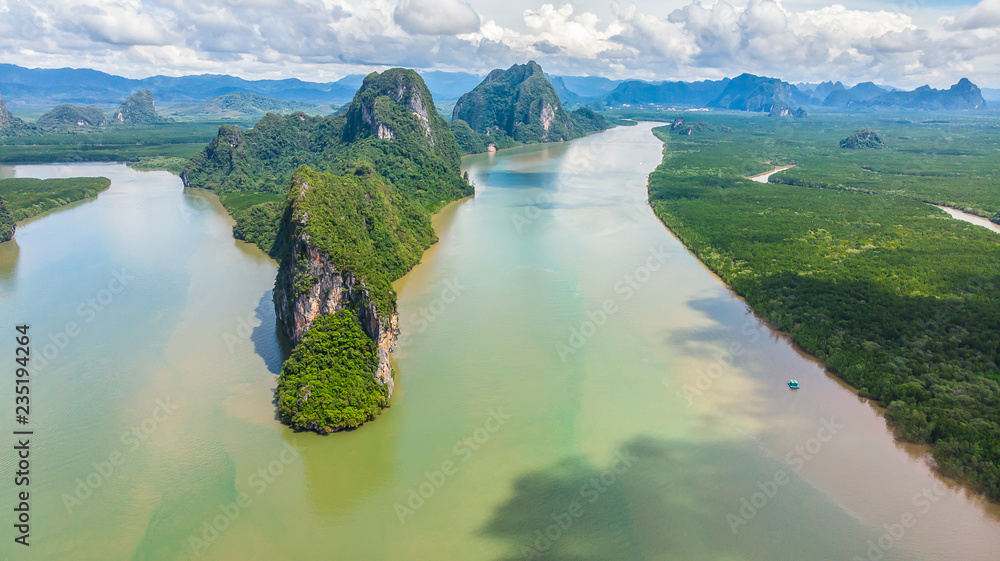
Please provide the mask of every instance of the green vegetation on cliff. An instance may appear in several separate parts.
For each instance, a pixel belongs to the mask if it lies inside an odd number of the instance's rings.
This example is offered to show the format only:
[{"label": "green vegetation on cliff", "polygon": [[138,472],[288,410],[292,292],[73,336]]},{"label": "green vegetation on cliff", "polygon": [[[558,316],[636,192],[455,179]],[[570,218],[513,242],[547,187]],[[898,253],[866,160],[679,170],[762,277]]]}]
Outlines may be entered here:
[{"label": "green vegetation on cliff", "polygon": [[473,90],[460,98],[454,108],[452,126],[460,146],[467,153],[484,152],[491,143],[498,149],[528,143],[571,140],[589,133],[609,128],[611,124],[603,117],[586,108],[570,112],[565,110],[554,87],[536,62],[531,61],[523,65],[513,65],[508,70],[495,69]]},{"label": "green vegetation on cliff", "polygon": [[165,121],[157,113],[154,106],[154,98],[152,93],[147,89],[141,89],[129,96],[121,105],[114,115],[114,121],[119,124],[130,125],[147,125]]},{"label": "green vegetation on cliff", "polygon": [[343,429],[354,428],[375,417],[388,402],[388,390],[376,377],[378,355],[375,343],[363,330],[355,312],[346,308],[335,314],[319,317],[284,364],[275,393],[278,414],[283,422],[294,428],[326,433]]},{"label": "green vegetation on cliff", "polygon": [[430,220],[431,214],[450,201],[472,194],[472,188],[460,174],[460,152],[450,128],[435,108],[430,94],[420,77],[411,70],[393,69],[368,75],[345,113],[319,118],[300,113],[284,116],[268,114],[249,130],[223,124],[216,138],[186,165],[182,177],[186,186],[213,189],[236,220],[234,236],[256,244],[281,261],[275,292],[277,303],[305,296],[320,280],[304,269],[301,252],[309,246],[325,256],[341,277],[361,281],[351,288],[350,304],[335,315],[317,318],[285,364],[276,393],[280,417],[293,427],[324,432],[355,427],[374,417],[387,402],[390,390],[375,377],[379,364],[370,314],[363,325],[358,315],[375,311],[374,322],[389,321],[397,308],[391,284],[418,263],[422,254],[436,239]]},{"label": "green vegetation on cliff", "polygon": [[69,104],[62,104],[41,116],[36,122],[36,126],[42,129],[74,129],[102,127],[108,123],[106,117],[100,109],[94,106],[80,107]]},{"label": "green vegetation on cliff", "polygon": [[318,172],[303,166],[294,174],[290,194],[292,220],[304,224],[304,234],[308,236],[309,243],[327,255],[344,273],[351,273],[363,280],[378,311],[388,317],[395,309],[395,294],[390,283],[401,277],[417,263],[424,251],[437,240],[430,219],[430,213],[413,200],[399,194],[368,164],[359,164],[350,174],[336,175]]},{"label": "green vegetation on cliff", "polygon": [[[988,230],[956,220],[918,200],[917,187],[924,193],[937,192],[936,182],[957,186],[945,197],[971,204],[975,198],[991,209],[1000,208],[1000,193],[979,194],[972,184],[998,185],[995,167],[996,141],[988,127],[959,119],[948,132],[952,147],[935,142],[940,124],[898,124],[888,130],[906,139],[883,151],[847,151],[838,149],[838,138],[858,124],[847,118],[787,125],[750,118],[718,118],[735,129],[735,134],[708,132],[692,136],[670,135],[666,127],[656,131],[665,142],[664,161],[650,177],[650,202],[660,219],[759,314],[866,396],[887,406],[887,417],[901,439],[929,443],[940,470],[1000,499],[1000,270],[1000,238]],[[863,171],[875,162],[902,162],[908,155],[903,150],[935,153],[931,166],[897,167],[894,174]],[[778,163],[797,163],[797,167],[773,176],[765,186],[743,178]],[[860,170],[834,185],[810,179],[849,169]],[[978,156],[943,154],[977,145]],[[850,179],[855,175],[867,177],[856,191]],[[792,178],[796,185],[774,183]]]},{"label": "green vegetation on cliff", "polygon": [[[391,68],[383,73],[368,75],[345,114],[325,117],[315,117],[300,113],[284,116],[269,114],[248,131],[229,125],[220,127],[218,136],[189,162],[182,175],[187,186],[211,189],[222,195],[239,192],[285,193],[295,170],[304,165],[321,172],[348,174],[360,164],[366,164],[383,177],[400,197],[423,207],[428,215],[450,201],[472,194],[472,189],[460,175],[460,153],[450,129],[434,108],[430,93],[415,71]],[[273,244],[282,212],[267,200],[267,206],[241,216],[233,213],[238,222],[235,232],[238,237],[256,243],[275,256]],[[268,232],[266,224],[270,217],[275,219]]]},{"label": "green vegetation on cliff", "polygon": [[110,186],[110,180],[103,177],[82,177],[84,178],[46,179],[18,178],[0,179],[0,196],[6,204],[7,211],[14,220],[19,222],[55,208],[80,200],[95,197]]}]

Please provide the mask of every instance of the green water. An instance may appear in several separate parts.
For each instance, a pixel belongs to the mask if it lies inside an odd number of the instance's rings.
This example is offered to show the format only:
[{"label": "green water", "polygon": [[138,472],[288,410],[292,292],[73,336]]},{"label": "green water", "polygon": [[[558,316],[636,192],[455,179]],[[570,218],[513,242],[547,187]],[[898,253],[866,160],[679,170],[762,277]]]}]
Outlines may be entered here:
[{"label": "green water", "polygon": [[[0,356],[13,357],[13,324],[28,321],[37,355],[73,321],[79,329],[32,378],[32,547],[14,547],[10,509],[6,508],[1,559],[159,560],[444,559],[742,560],[870,558],[893,559],[995,559],[1000,546],[998,511],[933,476],[921,450],[895,445],[879,413],[766,328],[662,227],[645,202],[645,177],[660,160],[660,145],[644,123],[561,145],[528,147],[464,160],[478,194],[446,209],[435,219],[441,242],[398,284],[401,334],[392,407],[360,430],[325,437],[291,432],[275,421],[271,395],[281,354],[269,297],[276,265],[255,249],[230,238],[231,222],[212,195],[184,192],[176,176],[137,172],[119,165],[19,166],[18,176],[106,175],[114,182],[99,198],[21,226],[15,242],[0,245]],[[14,493],[12,456],[4,454],[0,482],[4,505]],[[5,405],[2,435],[15,428]],[[804,389],[792,393],[783,383],[797,377]]]}]

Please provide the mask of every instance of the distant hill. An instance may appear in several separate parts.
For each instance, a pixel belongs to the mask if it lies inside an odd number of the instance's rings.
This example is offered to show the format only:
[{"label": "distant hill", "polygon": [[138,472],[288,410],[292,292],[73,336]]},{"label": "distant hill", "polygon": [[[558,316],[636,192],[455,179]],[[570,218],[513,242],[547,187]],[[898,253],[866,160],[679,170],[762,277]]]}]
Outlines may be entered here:
[{"label": "distant hill", "polygon": [[[838,81],[836,82],[828,81],[819,84],[809,92],[814,99],[819,100],[823,100],[833,92],[846,90],[846,88],[842,82]],[[801,86],[799,89],[805,91]]]},{"label": "distant hill", "polygon": [[138,90],[147,89],[162,103],[168,104],[201,102],[234,91],[244,91],[298,102],[324,104],[329,103],[341,104],[350,100],[363,79],[361,75],[351,75],[334,82],[323,83],[309,82],[296,79],[272,80],[248,80],[226,75],[202,75],[177,77],[155,76],[143,79],[130,79],[90,69],[31,69],[9,64],[0,64],[0,84],[11,99],[17,99],[26,105],[41,107],[63,104],[115,104]]},{"label": "distant hill", "polygon": [[854,106],[890,92],[890,90],[880,87],[871,82],[860,83],[849,89],[832,90],[823,100],[822,105],[827,107],[844,108]]},{"label": "distant hill", "polygon": [[553,87],[564,106],[575,106],[585,104],[589,99],[584,97],[569,89],[561,77],[557,76],[545,75]]},{"label": "distant hill", "polygon": [[890,90],[878,86],[871,82],[864,82],[856,85],[848,90],[855,98],[861,101],[866,101],[890,92]]},{"label": "distant hill", "polygon": [[317,105],[274,98],[248,92],[239,91],[225,94],[211,99],[205,102],[191,105],[175,107],[170,114],[181,116],[215,118],[241,120],[258,119],[268,113],[287,114],[299,111],[313,115],[318,115],[331,112]]},{"label": "distant hill", "polygon": [[[491,72],[475,89],[459,98],[453,112],[453,128],[459,143],[466,152],[477,152],[492,145],[498,148],[523,143],[559,141],[577,138],[589,132],[609,128],[606,120],[590,110],[582,109],[572,112],[565,110],[555,89],[535,60],[523,65],[514,65],[506,70],[498,69]],[[475,135],[485,135],[477,139]]]},{"label": "distant hill", "polygon": [[158,123],[165,120],[158,115],[154,106],[154,98],[152,92],[146,89],[141,89],[128,97],[122,104],[116,112],[113,119],[119,124],[132,125],[142,125]]},{"label": "distant hill", "polygon": [[730,83],[730,78],[716,81],[686,82],[664,82],[657,84],[633,80],[622,82],[604,98],[606,103],[609,107],[654,105],[688,107],[706,107],[714,100],[719,97]]},{"label": "distant hill", "polygon": [[795,105],[809,104],[810,97],[802,92],[792,85],[775,78],[762,77],[749,74],[743,74],[729,81],[720,96],[707,105],[715,108],[757,112],[769,112],[777,105],[786,108]]},{"label": "distant hill", "polygon": [[839,143],[840,147],[847,149],[874,149],[881,150],[885,149],[887,145],[881,135],[867,127],[856,131]]},{"label": "distant hill", "polygon": [[852,104],[853,108],[898,109],[919,110],[968,110],[983,109],[987,106],[979,88],[968,79],[964,78],[947,90],[932,89],[928,86],[923,86],[912,91],[897,91],[882,94],[869,100]]},{"label": "distant hill", "polygon": [[3,99],[2,92],[0,92],[0,137],[9,136],[16,136],[25,133],[30,127],[22,120],[14,116],[8,111]]},{"label": "distant hill", "polygon": [[612,80],[607,78],[596,76],[558,76],[561,80],[568,90],[584,98],[598,98],[605,97],[624,81],[622,80]]},{"label": "distant hill", "polygon": [[476,87],[483,79],[483,75],[459,72],[426,71],[419,72],[427,87],[437,101],[448,100],[455,100]]},{"label": "distant hill", "polygon": [[74,129],[102,127],[107,126],[107,118],[101,110],[94,106],[80,107],[69,104],[62,104],[41,116],[36,122],[36,126],[42,129]]}]

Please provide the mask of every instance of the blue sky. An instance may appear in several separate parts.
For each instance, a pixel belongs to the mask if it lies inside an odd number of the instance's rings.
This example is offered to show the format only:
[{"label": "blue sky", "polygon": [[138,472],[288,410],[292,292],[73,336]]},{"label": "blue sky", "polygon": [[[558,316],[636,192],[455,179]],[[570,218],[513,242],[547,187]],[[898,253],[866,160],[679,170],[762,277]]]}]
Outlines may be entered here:
[{"label": "blue sky", "polygon": [[648,79],[706,79],[751,72],[796,81],[841,80],[849,84],[870,80],[906,87],[928,84],[943,88],[965,76],[985,87],[1000,87],[1000,0],[945,2],[933,0],[882,1],[764,0],[637,0],[631,1],[583,0],[549,2],[533,0],[166,0],[0,0],[0,61],[35,67],[88,67],[137,78],[154,74],[226,73],[249,77],[298,77],[311,80],[325,80],[395,65],[481,73],[534,58],[552,73]]}]

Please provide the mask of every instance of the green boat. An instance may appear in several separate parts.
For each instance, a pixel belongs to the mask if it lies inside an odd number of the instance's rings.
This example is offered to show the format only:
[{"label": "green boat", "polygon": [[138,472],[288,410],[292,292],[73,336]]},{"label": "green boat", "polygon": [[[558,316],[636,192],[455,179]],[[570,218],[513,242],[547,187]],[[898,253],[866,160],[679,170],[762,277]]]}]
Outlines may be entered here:
[{"label": "green boat", "polygon": [[788,385],[791,389],[799,389],[799,384],[797,380],[793,379],[789,380]]}]

